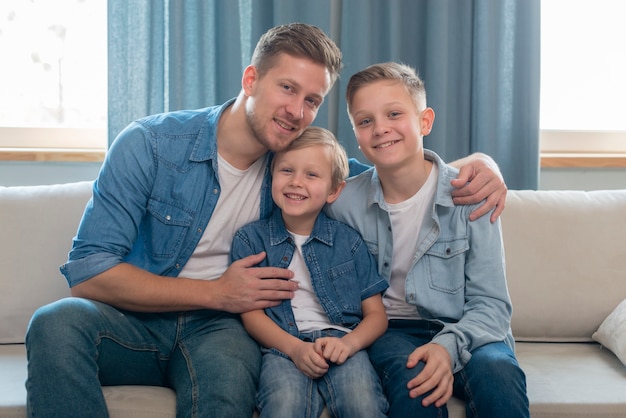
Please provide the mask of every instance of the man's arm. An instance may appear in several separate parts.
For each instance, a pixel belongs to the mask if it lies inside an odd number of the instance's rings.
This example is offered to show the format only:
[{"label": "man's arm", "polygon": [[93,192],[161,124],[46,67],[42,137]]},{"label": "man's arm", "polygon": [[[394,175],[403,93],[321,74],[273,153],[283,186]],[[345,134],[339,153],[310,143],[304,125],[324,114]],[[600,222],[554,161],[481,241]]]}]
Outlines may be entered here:
[{"label": "man's arm", "polygon": [[460,169],[459,176],[450,184],[457,189],[452,194],[455,204],[474,204],[485,200],[485,202],[470,214],[470,220],[475,220],[493,210],[490,219],[492,223],[500,216],[504,209],[506,200],[507,188],[501,173],[497,165],[493,159],[487,155],[482,153],[474,153],[469,156],[450,163],[450,165]]},{"label": "man's arm", "polygon": [[146,312],[159,312],[202,309],[211,309],[236,313],[278,305],[284,299],[292,298],[298,286],[296,282],[285,280],[294,277],[290,270],[270,267],[252,267],[261,261],[266,256],[262,253],[247,257],[233,263],[219,279],[213,280],[190,279],[181,277],[175,278],[159,276],[127,263],[122,263],[71,288],[71,295],[99,301],[127,310]]}]

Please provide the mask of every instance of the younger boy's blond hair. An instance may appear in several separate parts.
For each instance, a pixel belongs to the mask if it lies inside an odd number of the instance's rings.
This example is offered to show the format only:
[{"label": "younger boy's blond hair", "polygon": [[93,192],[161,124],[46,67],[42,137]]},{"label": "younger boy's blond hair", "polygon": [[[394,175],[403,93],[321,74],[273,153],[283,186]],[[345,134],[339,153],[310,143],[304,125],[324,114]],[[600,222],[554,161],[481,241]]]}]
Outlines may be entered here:
[{"label": "younger boy's blond hair", "polygon": [[364,86],[375,82],[384,80],[401,82],[405,87],[407,91],[412,98],[417,110],[421,112],[427,107],[426,100],[426,92],[424,83],[417,73],[415,69],[407,65],[395,62],[387,62],[372,65],[352,75],[348,83],[346,91],[346,99],[349,116],[354,96],[357,91]]},{"label": "younger boy's blond hair", "polygon": [[285,149],[277,154],[319,145],[327,147],[331,158],[332,171],[331,174],[331,184],[332,190],[338,189],[349,175],[349,167],[348,158],[345,150],[331,131],[320,127],[310,126],[304,130],[302,134]]}]

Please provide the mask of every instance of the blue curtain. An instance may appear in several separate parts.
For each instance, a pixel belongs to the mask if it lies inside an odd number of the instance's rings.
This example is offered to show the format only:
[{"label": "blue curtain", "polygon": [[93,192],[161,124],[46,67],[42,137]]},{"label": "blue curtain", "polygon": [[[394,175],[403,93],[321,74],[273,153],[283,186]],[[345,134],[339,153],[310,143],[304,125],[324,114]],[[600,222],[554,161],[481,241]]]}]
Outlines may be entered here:
[{"label": "blue curtain", "polygon": [[273,25],[297,21],[318,25],[338,43],[344,55],[344,68],[340,78],[326,100],[314,124],[333,129],[351,156],[364,160],[358,149],[346,112],[344,93],[349,76],[373,62],[400,61],[415,67],[426,82],[429,105],[435,109],[436,117],[433,131],[425,140],[425,145],[449,161],[480,151],[492,156],[500,166],[510,189],[537,189],[539,169],[539,112],[540,0],[170,0],[109,0],[109,135],[110,141],[131,120],[150,114],[184,108],[197,108],[220,103],[238,94],[242,72],[260,35]]}]

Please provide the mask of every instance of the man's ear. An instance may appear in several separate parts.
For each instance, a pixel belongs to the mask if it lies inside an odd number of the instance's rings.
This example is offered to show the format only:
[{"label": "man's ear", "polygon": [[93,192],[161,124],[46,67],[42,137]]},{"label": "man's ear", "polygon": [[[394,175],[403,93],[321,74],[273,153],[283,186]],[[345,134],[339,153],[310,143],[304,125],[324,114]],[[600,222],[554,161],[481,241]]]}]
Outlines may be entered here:
[{"label": "man's ear", "polygon": [[425,108],[420,114],[421,132],[423,136],[427,136],[432,130],[435,118],[435,114],[433,109],[429,107]]},{"label": "man's ear", "polygon": [[330,193],[326,201],[328,204],[332,203],[338,198],[346,183],[345,181],[341,181],[343,182],[334,190]]},{"label": "man's ear", "polygon": [[248,96],[252,95],[254,84],[258,79],[258,71],[254,65],[248,65],[244,70],[242,78],[242,88],[245,94]]}]

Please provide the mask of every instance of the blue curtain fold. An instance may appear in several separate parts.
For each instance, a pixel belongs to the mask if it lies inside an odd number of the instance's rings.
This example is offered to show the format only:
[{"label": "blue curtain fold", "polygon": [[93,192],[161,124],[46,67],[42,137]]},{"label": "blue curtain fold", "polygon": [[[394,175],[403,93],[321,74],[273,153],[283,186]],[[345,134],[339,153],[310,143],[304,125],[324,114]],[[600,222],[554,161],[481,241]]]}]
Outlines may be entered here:
[{"label": "blue curtain fold", "polygon": [[273,25],[298,21],[317,25],[334,38],[344,54],[344,68],[340,78],[327,98],[315,122],[334,131],[350,155],[362,159],[347,116],[344,92],[349,76],[368,65],[384,61],[400,61],[415,67],[426,82],[429,105],[435,109],[436,117],[433,131],[425,140],[425,145],[449,161],[480,151],[492,156],[499,165],[510,189],[537,189],[539,173],[539,112],[540,0],[322,0],[310,1],[276,0],[109,0],[109,141],[132,120],[149,114],[185,108],[198,108],[220,103],[239,93],[242,69],[247,65],[258,37]]}]

